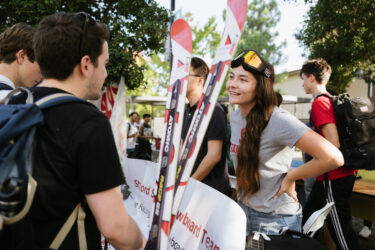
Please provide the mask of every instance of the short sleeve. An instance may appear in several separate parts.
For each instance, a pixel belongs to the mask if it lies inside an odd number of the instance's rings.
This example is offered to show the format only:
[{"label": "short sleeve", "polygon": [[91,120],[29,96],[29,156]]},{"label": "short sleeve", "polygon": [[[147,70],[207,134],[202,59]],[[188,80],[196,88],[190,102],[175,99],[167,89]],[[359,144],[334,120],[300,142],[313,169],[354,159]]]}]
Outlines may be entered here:
[{"label": "short sleeve", "polygon": [[315,127],[319,128],[323,125],[330,123],[335,123],[334,111],[333,108],[332,103],[330,98],[325,96],[321,96],[317,98],[316,98],[312,104],[312,117]]},{"label": "short sleeve", "polygon": [[292,148],[296,143],[309,129],[305,124],[300,121],[294,116],[287,111],[279,108],[274,108],[278,111],[274,111],[271,117],[270,123],[270,128],[269,128],[272,132],[273,139],[275,139],[279,144],[286,145]]},{"label": "short sleeve", "polygon": [[227,130],[227,123],[226,116],[224,112],[219,106],[215,106],[214,112],[213,112],[209,126],[207,129],[206,134],[206,138],[208,141],[211,140],[221,140],[225,142],[226,140]]},{"label": "short sleeve", "polygon": [[114,140],[111,128],[109,122],[106,117],[99,116],[94,119],[91,119],[82,124],[76,131],[75,136],[79,138],[78,153],[76,154],[78,167],[78,175],[80,186],[80,188],[84,194],[90,194],[100,192],[123,184],[125,181]]}]

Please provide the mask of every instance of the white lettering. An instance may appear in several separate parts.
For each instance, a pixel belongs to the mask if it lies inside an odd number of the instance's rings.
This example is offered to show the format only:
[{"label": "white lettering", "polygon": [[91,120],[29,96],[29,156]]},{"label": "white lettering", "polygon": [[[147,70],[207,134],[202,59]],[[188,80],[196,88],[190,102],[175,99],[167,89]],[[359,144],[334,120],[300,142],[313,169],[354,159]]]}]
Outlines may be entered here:
[{"label": "white lettering", "polygon": [[169,152],[171,136],[171,133],[173,121],[173,117],[171,115],[169,118],[167,130],[167,134],[166,138],[165,143],[164,151]]},{"label": "white lettering", "polygon": [[203,101],[200,108],[198,111],[197,117],[196,117],[195,121],[196,121],[193,126],[192,130],[189,136],[189,143],[191,143],[193,139],[193,138],[195,135],[197,128],[198,125],[202,115],[203,115],[204,107],[205,107]]}]

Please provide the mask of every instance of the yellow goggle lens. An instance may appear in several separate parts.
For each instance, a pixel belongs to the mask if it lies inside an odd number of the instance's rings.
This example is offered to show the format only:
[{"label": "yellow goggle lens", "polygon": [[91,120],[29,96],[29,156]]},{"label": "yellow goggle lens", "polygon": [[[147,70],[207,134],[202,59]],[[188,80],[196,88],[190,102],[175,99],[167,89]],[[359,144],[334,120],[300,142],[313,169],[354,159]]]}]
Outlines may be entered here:
[{"label": "yellow goggle lens", "polygon": [[262,62],[259,56],[253,51],[250,51],[243,56],[244,60],[245,63],[255,68],[259,69],[262,64]]}]

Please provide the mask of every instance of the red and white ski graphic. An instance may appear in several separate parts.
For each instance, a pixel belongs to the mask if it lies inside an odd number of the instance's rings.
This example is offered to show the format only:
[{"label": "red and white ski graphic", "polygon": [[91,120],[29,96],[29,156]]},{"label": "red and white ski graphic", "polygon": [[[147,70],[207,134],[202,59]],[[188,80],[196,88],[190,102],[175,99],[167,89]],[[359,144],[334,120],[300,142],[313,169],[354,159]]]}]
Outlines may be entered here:
[{"label": "red and white ski graphic", "polygon": [[175,188],[175,197],[173,201],[172,214],[172,223],[175,216],[193,167],[202,142],[211,118],[220,91],[225,77],[230,65],[230,63],[241,35],[242,30],[246,19],[247,7],[247,0],[228,0],[227,5],[225,28],[211,68],[204,89],[193,118],[185,141],[181,153],[177,169]]},{"label": "red and white ski graphic", "polygon": [[148,241],[145,249],[167,249],[170,226],[171,213],[175,179],[178,160],[178,152],[180,144],[181,135],[188,78],[190,67],[192,48],[192,35],[191,30],[187,22],[182,19],[177,19],[172,25],[171,29],[172,49],[173,60],[170,81],[170,86],[168,90],[168,100],[165,113],[164,128],[164,136],[162,140],[159,158],[159,176],[157,176],[158,186],[155,198],[154,212]]}]

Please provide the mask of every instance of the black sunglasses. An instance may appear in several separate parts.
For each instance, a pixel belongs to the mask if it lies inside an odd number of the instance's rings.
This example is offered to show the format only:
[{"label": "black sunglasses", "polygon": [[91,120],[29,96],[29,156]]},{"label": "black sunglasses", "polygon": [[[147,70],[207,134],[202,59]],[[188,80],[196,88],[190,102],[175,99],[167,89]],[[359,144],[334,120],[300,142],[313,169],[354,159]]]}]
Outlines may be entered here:
[{"label": "black sunglasses", "polygon": [[85,55],[84,50],[85,43],[87,39],[87,28],[88,24],[95,25],[96,23],[96,22],[88,13],[84,12],[77,12],[76,15],[83,16],[84,18],[84,22],[82,30],[82,36],[80,42],[80,58],[81,58]]}]

